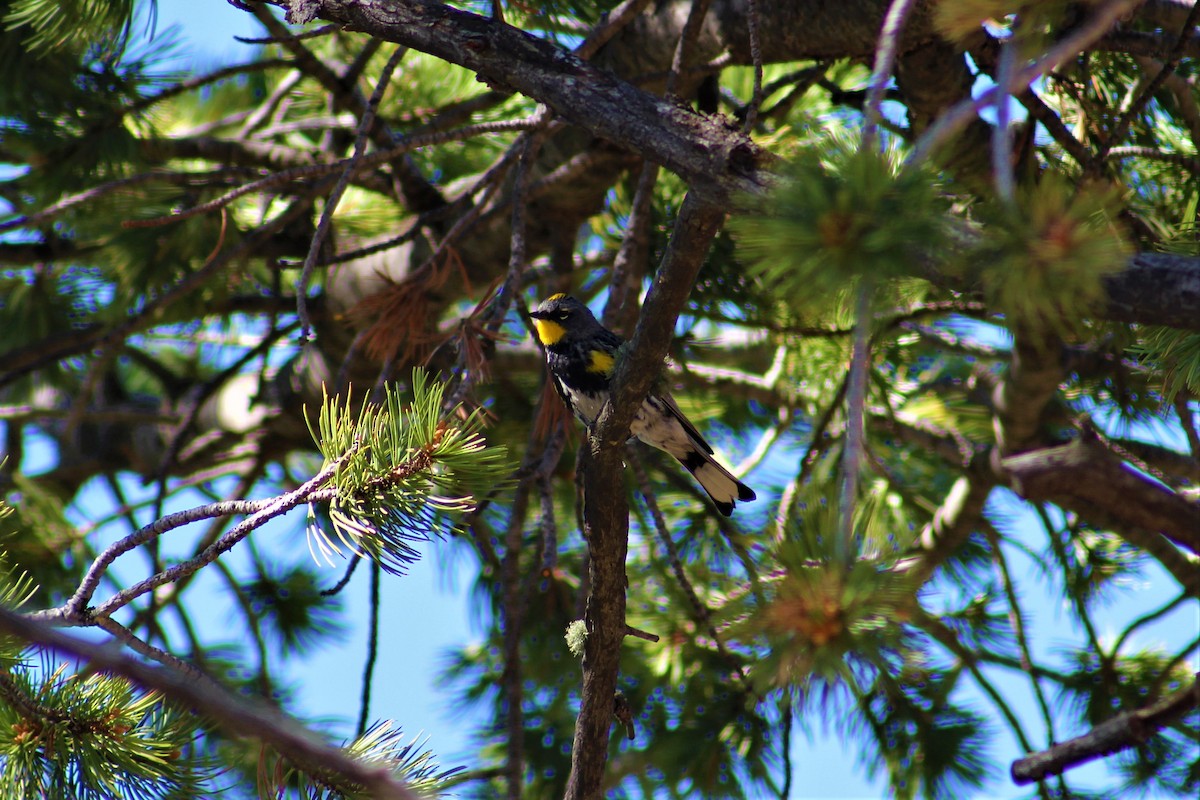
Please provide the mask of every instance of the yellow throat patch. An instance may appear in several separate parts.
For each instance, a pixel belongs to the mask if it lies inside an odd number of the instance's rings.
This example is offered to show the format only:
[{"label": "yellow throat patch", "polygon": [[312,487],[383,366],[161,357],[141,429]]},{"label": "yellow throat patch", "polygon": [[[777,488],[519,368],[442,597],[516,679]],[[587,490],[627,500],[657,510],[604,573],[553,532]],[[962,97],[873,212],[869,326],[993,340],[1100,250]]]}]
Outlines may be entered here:
[{"label": "yellow throat patch", "polygon": [[532,319],[538,340],[544,346],[548,347],[553,345],[560,341],[566,334],[566,329],[560,324],[550,320]]}]

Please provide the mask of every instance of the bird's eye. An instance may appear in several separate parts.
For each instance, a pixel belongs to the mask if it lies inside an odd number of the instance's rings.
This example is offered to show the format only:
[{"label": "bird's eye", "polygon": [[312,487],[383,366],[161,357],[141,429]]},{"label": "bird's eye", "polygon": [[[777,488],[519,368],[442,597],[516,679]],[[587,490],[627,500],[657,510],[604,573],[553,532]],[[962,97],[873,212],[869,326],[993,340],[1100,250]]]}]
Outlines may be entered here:
[{"label": "bird's eye", "polygon": [[563,320],[567,319],[570,313],[568,310],[561,310],[557,315],[558,319]]}]

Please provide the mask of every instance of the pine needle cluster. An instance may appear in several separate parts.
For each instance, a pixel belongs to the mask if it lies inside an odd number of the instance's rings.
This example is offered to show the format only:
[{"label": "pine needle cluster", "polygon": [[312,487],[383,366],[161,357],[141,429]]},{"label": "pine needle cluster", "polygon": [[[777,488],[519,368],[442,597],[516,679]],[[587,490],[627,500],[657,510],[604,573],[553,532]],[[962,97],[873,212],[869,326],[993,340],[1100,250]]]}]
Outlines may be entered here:
[{"label": "pine needle cluster", "polygon": [[902,168],[895,150],[863,149],[847,138],[831,138],[799,154],[789,167],[784,183],[757,212],[732,222],[742,251],[752,259],[751,270],[780,300],[797,309],[824,305],[827,298],[847,291],[847,287],[863,277],[879,281],[913,274],[916,266],[944,248],[947,233],[944,222],[947,205],[934,178],[923,169]]},{"label": "pine needle cluster", "polygon": [[[488,447],[480,433],[484,417],[481,410],[460,416],[457,408],[442,413],[444,387],[419,368],[413,372],[411,403],[406,401],[401,391],[387,385],[382,404],[362,403],[356,411],[349,393],[343,399],[326,397],[319,414],[316,430],[310,429],[327,467],[334,466],[328,508],[321,513],[310,506],[309,540],[316,559],[342,553],[343,546],[356,555],[374,557],[388,572],[401,573],[418,557],[412,544],[427,540],[450,527],[450,517],[472,511],[477,504],[472,489],[492,488],[512,472],[505,447]],[[323,515],[328,526],[317,522]]]},{"label": "pine needle cluster", "polygon": [[1113,188],[1093,184],[1075,187],[1059,176],[1048,174],[1038,184],[1022,191],[1016,204],[996,204],[980,209],[981,235],[967,251],[965,263],[982,269],[980,276],[989,301],[1013,323],[1034,331],[1065,336],[1080,333],[1086,319],[1096,311],[1104,300],[1103,277],[1122,270],[1132,249],[1113,221],[1120,198]]}]

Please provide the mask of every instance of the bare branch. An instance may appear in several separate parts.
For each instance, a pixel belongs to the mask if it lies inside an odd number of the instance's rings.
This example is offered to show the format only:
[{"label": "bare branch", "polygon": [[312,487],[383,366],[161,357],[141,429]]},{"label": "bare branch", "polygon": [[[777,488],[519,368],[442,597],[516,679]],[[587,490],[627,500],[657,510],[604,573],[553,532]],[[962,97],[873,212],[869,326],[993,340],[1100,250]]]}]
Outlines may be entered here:
[{"label": "bare branch", "polygon": [[166,667],[149,665],[103,644],[92,643],[56,630],[46,624],[0,607],[0,630],[26,641],[88,662],[91,669],[124,677],[146,690],[160,692],[167,698],[215,722],[226,734],[235,739],[246,737],[254,738],[273,748],[301,768],[316,764],[365,789],[370,796],[379,800],[418,800],[417,796],[395,778],[387,767],[367,765],[349,756],[346,752],[319,739],[302,725],[262,702],[244,695],[235,695],[209,681],[197,681],[192,676]]},{"label": "bare branch", "polygon": [[1059,774],[1070,768],[1142,743],[1159,730],[1169,725],[1200,706],[1200,674],[1189,685],[1145,708],[1124,713],[1102,723],[1085,734],[1015,761],[1011,768],[1012,780],[1020,786],[1044,779],[1048,775]]},{"label": "bare branch", "polygon": [[[1016,492],[1026,499],[1045,500],[1076,512],[1085,519],[1097,512],[1120,522],[1114,533],[1123,534],[1125,528],[1153,531],[1153,535],[1161,535],[1194,553],[1200,553],[1200,508],[1159,483],[1147,479],[1116,459],[1112,453],[1087,438],[1079,438],[1071,443],[1001,459],[1001,466]],[[1200,573],[1193,568],[1193,575],[1185,583],[1200,588]]]}]

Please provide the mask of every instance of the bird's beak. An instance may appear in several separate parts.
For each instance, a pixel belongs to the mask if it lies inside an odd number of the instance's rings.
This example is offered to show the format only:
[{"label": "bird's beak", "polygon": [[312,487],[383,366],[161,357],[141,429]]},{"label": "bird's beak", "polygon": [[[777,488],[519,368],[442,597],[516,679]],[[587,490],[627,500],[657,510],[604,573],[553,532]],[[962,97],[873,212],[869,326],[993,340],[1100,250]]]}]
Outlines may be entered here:
[{"label": "bird's beak", "polygon": [[544,312],[536,309],[528,313],[530,317],[536,319],[546,319],[548,315]]}]

